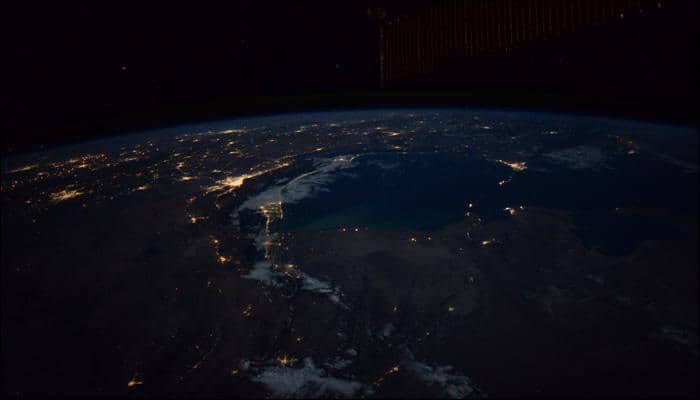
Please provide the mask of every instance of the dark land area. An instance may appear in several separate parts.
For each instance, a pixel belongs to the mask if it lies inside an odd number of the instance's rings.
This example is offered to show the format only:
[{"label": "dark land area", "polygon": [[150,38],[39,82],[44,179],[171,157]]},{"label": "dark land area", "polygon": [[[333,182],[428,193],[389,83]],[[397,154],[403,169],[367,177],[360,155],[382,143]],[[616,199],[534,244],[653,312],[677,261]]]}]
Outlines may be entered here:
[{"label": "dark land area", "polygon": [[196,124],[78,144],[3,159],[1,250],[3,394],[7,397],[55,396],[276,397],[467,397],[648,396],[697,397],[698,348],[697,133],[692,129],[630,121],[545,113],[413,109],[295,114]]}]

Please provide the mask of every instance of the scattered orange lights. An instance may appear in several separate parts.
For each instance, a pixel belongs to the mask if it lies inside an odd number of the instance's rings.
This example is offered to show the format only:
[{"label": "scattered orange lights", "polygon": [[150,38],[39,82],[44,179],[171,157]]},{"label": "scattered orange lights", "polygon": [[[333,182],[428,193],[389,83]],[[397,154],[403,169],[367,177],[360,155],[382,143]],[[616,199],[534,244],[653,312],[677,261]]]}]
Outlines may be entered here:
[{"label": "scattered orange lights", "polygon": [[50,194],[50,197],[53,202],[59,202],[71,199],[79,196],[85,193],[72,189],[65,189],[60,191],[56,192]]},{"label": "scattered orange lights", "polygon": [[200,216],[202,217],[197,216],[189,215],[189,219],[190,223],[195,224],[202,220],[206,220],[210,218],[206,216]]},{"label": "scattered orange lights", "polygon": [[502,160],[499,159],[494,161],[498,162],[511,168],[512,170],[517,171],[522,171],[526,169],[527,169],[526,162],[514,162]]},{"label": "scattered orange lights", "polygon": [[252,304],[249,304],[243,309],[242,313],[245,317],[249,317],[253,315],[253,308]]},{"label": "scattered orange lights", "polygon": [[217,181],[212,185],[205,189],[205,193],[219,192],[230,193],[239,187],[242,186],[245,180],[259,176],[290,165],[291,164],[285,162],[268,169],[238,176],[229,176]]},{"label": "scattered orange lights", "polygon": [[294,362],[294,359],[293,358],[289,358],[287,355],[283,355],[283,356],[277,358],[277,360],[281,366],[285,367],[289,365]]},{"label": "scattered orange lights", "polygon": [[503,179],[498,181],[498,186],[502,186],[511,181],[513,179],[509,178],[507,179]]},{"label": "scattered orange lights", "polygon": [[36,168],[40,165],[37,164],[30,164],[32,165],[27,165],[19,167],[9,171],[9,173],[15,173],[28,171]]},{"label": "scattered orange lights", "polygon": [[142,385],[143,384],[142,380],[141,380],[136,377],[135,377],[128,381],[127,386],[128,387],[134,387],[138,385]]}]

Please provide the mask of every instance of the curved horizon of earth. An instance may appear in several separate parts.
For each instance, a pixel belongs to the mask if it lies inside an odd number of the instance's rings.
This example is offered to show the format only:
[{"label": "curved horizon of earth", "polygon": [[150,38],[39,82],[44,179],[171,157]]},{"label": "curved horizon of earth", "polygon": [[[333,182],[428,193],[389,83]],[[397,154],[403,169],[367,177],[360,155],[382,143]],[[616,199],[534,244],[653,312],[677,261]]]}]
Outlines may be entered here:
[{"label": "curved horizon of earth", "polygon": [[577,115],[469,109],[382,109],[355,111],[290,114],[189,124],[65,146],[2,159],[2,339],[4,394],[84,395],[298,397],[437,397],[635,395],[698,396],[697,131],[684,127]]}]

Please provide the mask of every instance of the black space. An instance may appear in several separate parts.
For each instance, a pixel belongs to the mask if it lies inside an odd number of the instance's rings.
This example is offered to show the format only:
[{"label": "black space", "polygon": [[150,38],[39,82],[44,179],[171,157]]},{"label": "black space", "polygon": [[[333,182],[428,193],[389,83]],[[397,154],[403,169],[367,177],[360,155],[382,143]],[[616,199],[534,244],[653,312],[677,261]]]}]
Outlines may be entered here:
[{"label": "black space", "polygon": [[2,153],[11,153],[96,136],[199,119],[291,110],[390,105],[480,105],[558,109],[574,112],[616,114],[697,124],[697,4],[690,1],[665,1],[664,12],[652,18],[580,32],[555,40],[525,45],[509,54],[477,58],[446,57],[432,74],[379,89],[378,26],[367,9],[385,7],[389,20],[429,6],[431,2],[397,1],[376,2],[339,0],[335,1],[241,1],[216,4],[142,2],[86,2],[13,5],[5,10],[6,38],[3,101],[4,107]]}]

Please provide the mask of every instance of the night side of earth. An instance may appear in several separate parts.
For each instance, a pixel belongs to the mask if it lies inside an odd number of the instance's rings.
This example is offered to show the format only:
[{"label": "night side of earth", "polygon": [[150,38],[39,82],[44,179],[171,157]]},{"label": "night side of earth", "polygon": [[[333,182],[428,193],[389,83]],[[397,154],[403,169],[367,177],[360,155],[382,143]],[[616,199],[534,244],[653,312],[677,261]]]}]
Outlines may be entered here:
[{"label": "night side of earth", "polygon": [[471,398],[515,396],[698,396],[698,131],[688,127],[581,115],[464,108],[416,108],[285,114],[179,125],[3,157],[1,175],[3,395],[221,397],[426,397]]}]

